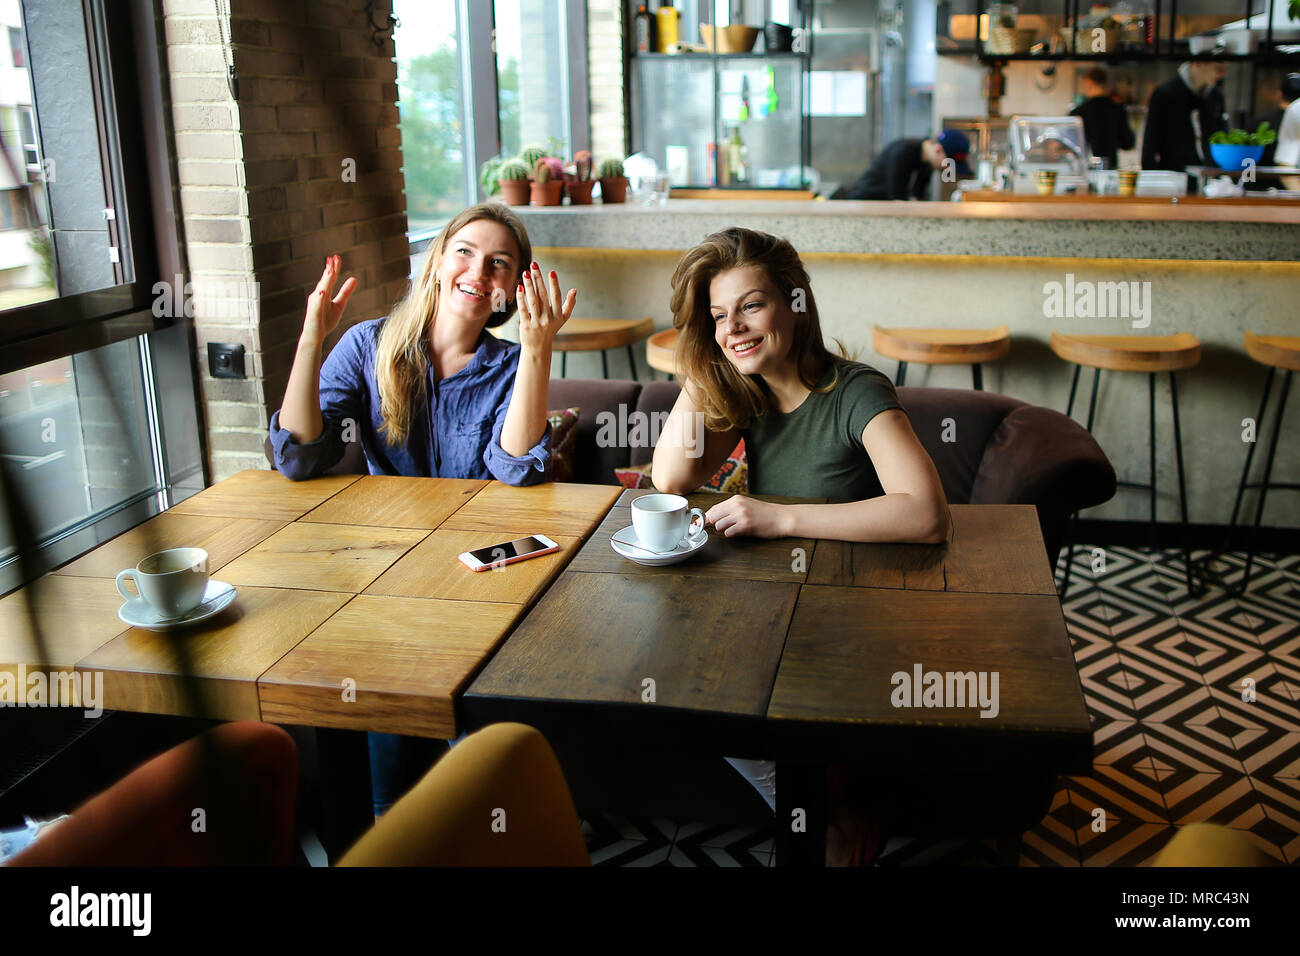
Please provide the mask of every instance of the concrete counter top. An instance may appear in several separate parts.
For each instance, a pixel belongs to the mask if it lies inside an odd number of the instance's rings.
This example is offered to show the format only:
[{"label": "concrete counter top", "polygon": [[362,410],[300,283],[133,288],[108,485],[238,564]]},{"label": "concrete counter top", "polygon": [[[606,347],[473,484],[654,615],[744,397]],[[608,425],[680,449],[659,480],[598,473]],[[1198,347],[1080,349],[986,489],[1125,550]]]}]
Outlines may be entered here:
[{"label": "concrete counter top", "polygon": [[1138,259],[1256,261],[1300,261],[1300,210],[1294,202],[1223,205],[1101,199],[1093,203],[891,202],[759,200],[751,201],[673,200],[662,206],[624,204],[548,207],[514,207],[523,218],[535,247],[680,251],[691,247],[711,232],[734,224],[787,237],[801,254],[837,253],[897,255],[995,256],[1017,258]]}]

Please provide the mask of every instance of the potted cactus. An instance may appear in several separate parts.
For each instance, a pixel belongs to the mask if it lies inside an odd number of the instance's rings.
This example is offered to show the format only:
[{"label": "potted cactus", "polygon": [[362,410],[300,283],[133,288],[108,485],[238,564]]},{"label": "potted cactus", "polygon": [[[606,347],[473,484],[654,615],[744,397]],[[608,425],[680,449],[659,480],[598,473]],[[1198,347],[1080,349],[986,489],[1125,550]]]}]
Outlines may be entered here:
[{"label": "potted cactus", "polygon": [[572,177],[566,175],[566,186],[570,199],[571,204],[592,204],[592,190],[594,186],[593,171],[593,161],[590,151],[582,150],[575,154]]},{"label": "potted cactus", "polygon": [[563,185],[563,181],[554,177],[553,170],[546,157],[540,157],[536,160],[533,170],[533,181],[531,187],[531,204],[541,206],[553,206],[560,205]]},{"label": "potted cactus", "polygon": [[522,162],[530,169],[534,167],[538,159],[548,156],[548,151],[546,147],[539,144],[534,143],[524,146],[521,150],[517,158]]},{"label": "potted cactus", "polygon": [[606,159],[600,165],[598,175],[600,181],[602,193],[602,203],[625,203],[628,182],[624,174],[622,161],[618,159]]},{"label": "potted cactus", "polygon": [[529,170],[521,160],[511,159],[501,163],[497,170],[497,180],[501,188],[502,196],[507,203],[513,205],[528,205],[530,194]]}]

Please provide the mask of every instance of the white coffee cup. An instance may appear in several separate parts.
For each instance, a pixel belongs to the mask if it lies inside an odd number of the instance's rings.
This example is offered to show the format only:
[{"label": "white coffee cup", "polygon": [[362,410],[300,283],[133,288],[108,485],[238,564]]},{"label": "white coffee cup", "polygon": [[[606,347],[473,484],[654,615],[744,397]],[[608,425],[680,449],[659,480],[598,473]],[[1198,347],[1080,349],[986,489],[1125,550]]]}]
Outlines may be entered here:
[{"label": "white coffee cup", "polygon": [[[700,536],[706,534],[704,513],[699,508],[690,508],[687,498],[678,495],[662,494],[650,494],[635,498],[631,504],[633,526],[638,540],[645,548],[658,553],[666,553],[674,550],[690,537],[690,543],[694,543]],[[699,530],[693,530],[696,516],[699,520]]]},{"label": "white coffee cup", "polygon": [[200,548],[175,548],[154,553],[141,560],[135,568],[124,569],[117,574],[115,583],[120,594],[129,601],[135,598],[125,587],[125,580],[131,578],[140,596],[165,619],[180,617],[192,610],[202,602],[208,580],[208,553]]}]

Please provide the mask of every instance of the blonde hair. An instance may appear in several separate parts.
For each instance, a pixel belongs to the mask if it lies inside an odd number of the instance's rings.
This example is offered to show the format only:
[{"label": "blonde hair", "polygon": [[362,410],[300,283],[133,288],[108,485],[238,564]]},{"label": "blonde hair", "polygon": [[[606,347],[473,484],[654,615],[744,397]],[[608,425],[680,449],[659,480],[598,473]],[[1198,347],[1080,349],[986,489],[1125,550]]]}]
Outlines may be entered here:
[{"label": "blonde hair", "polygon": [[[518,247],[518,271],[511,289],[512,296],[532,258],[531,244],[522,221],[507,205],[489,201],[466,209],[445,225],[434,241],[420,276],[393,308],[382,325],[376,349],[375,372],[379,391],[382,422],[380,429],[391,446],[405,442],[409,434],[414,409],[428,398],[425,393],[429,364],[427,346],[430,330],[436,318],[438,307],[438,273],[448,242],[464,227],[475,221],[490,220],[505,226],[514,234]],[[516,303],[511,297],[504,312],[495,312],[486,326],[495,327],[505,323],[515,311]]]},{"label": "blonde hair", "polygon": [[767,394],[752,377],[739,372],[718,347],[710,305],[709,285],[718,274],[736,268],[760,267],[789,306],[796,289],[803,293],[802,321],[796,320],[790,352],[794,358],[801,383],[812,391],[823,392],[834,389],[839,373],[830,384],[819,389],[816,382],[835,357],[825,346],[820,328],[819,315],[806,270],[793,246],[787,240],[754,230],[734,227],[710,235],[681,258],[671,279],[673,292],[670,305],[678,333],[677,358],[684,377],[698,390],[707,428],[714,431],[747,427],[753,419],[769,409]]}]

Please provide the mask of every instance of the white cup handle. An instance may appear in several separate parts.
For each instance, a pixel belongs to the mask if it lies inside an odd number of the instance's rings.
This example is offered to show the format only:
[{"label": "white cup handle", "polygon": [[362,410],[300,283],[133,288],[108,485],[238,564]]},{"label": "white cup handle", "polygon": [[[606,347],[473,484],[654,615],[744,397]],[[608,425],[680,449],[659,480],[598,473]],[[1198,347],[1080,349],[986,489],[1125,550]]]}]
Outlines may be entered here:
[{"label": "white cup handle", "polygon": [[[706,534],[706,521],[704,513],[698,508],[692,508],[690,511],[690,519],[688,526],[686,540],[692,543],[699,540],[700,536]],[[698,531],[692,531],[697,515],[699,519],[699,527]]]},{"label": "white cup handle", "polygon": [[[138,579],[136,578],[137,570],[133,568],[129,568],[121,571],[117,574],[115,581],[116,588],[124,599],[128,600],[133,600],[140,596]],[[129,578],[136,587],[137,594],[132,594],[127,591],[124,586],[124,581]]]}]

